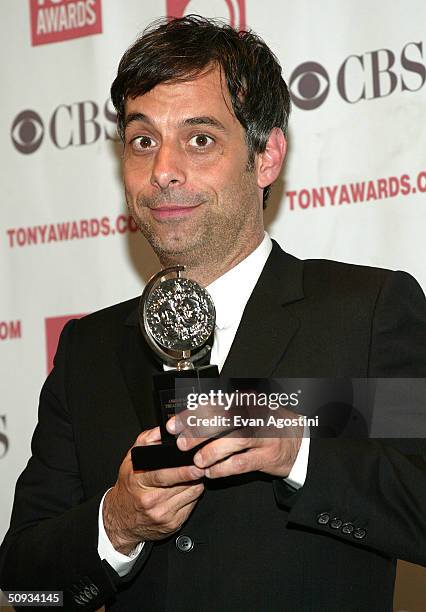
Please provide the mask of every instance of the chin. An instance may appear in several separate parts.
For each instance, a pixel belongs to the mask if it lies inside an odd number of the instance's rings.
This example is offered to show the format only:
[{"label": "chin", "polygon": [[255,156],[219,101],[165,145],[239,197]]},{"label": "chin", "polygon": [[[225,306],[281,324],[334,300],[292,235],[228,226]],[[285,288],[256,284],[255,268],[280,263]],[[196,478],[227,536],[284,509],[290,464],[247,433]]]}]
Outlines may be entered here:
[{"label": "chin", "polygon": [[202,248],[202,242],[196,228],[187,228],[173,229],[169,227],[167,231],[161,231],[164,227],[160,228],[151,226],[152,224],[141,225],[141,231],[159,258],[162,256],[166,257],[177,258],[181,255],[195,251],[200,251]]},{"label": "chin", "polygon": [[170,257],[176,257],[184,254],[192,250],[195,245],[182,238],[176,239],[161,240],[157,238],[150,242],[154,250],[159,256],[162,255]]}]

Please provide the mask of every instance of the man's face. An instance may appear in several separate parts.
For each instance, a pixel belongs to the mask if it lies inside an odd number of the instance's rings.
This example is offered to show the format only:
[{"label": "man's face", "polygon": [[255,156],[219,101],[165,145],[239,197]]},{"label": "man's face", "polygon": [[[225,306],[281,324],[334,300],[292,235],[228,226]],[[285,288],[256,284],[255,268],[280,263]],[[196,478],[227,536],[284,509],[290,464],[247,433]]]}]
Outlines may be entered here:
[{"label": "man's face", "polygon": [[247,171],[248,151],[243,128],[234,115],[228,92],[221,84],[220,73],[217,67],[190,81],[158,85],[145,95],[126,100],[125,139],[123,169],[127,203],[138,225],[153,247],[162,263],[182,263],[187,265],[212,264],[231,253],[230,260],[241,259],[240,254],[249,245],[248,253],[259,243],[263,235],[263,222],[261,192],[257,185],[257,169]]}]

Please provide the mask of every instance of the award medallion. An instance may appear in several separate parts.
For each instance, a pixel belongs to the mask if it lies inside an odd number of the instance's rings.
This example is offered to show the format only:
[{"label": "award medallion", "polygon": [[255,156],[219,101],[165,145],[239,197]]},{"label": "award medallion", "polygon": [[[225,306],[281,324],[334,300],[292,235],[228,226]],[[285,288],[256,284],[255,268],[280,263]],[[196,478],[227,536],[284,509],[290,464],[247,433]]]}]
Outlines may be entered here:
[{"label": "award medallion", "polygon": [[[215,308],[209,293],[195,281],[181,277],[181,272],[185,271],[185,266],[176,266],[160,271],[149,280],[142,294],[139,306],[139,322],[141,331],[147,343],[163,364],[171,368],[153,377],[153,395],[163,444],[132,448],[133,469],[154,469],[191,463],[197,449],[184,453],[177,448],[175,438],[166,430],[166,423],[173,415],[185,408],[186,395],[183,390],[188,380],[188,392],[204,390],[208,380],[219,379],[218,367],[214,365],[201,366],[197,363],[210,353],[215,323]],[[179,395],[176,390],[176,380],[179,380]]]}]

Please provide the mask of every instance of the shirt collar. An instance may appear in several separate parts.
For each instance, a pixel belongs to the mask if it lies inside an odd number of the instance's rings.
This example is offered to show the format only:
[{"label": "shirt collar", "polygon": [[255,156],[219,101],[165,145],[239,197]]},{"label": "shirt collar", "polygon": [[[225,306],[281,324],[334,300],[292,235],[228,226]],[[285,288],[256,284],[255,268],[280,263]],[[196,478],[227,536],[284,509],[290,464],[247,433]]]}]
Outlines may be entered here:
[{"label": "shirt collar", "polygon": [[216,324],[217,328],[222,329],[229,327],[234,323],[238,323],[241,317],[248,300],[256,284],[272,249],[272,242],[270,236],[265,232],[264,237],[260,245],[242,261],[206,287],[213,300],[216,311]]}]

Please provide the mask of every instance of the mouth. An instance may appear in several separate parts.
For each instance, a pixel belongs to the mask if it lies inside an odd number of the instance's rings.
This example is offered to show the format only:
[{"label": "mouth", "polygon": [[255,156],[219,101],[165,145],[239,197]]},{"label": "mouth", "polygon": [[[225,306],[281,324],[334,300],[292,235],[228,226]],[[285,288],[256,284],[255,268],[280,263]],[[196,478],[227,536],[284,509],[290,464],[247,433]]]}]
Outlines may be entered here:
[{"label": "mouth", "polygon": [[180,218],[185,217],[192,214],[194,210],[198,208],[201,204],[186,206],[175,205],[171,204],[166,204],[168,205],[163,205],[150,209],[152,215],[156,220],[160,220],[174,218]]}]

